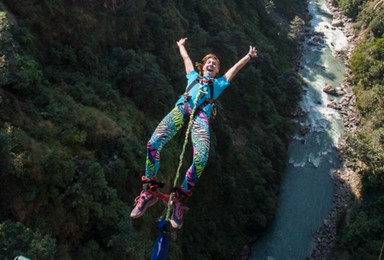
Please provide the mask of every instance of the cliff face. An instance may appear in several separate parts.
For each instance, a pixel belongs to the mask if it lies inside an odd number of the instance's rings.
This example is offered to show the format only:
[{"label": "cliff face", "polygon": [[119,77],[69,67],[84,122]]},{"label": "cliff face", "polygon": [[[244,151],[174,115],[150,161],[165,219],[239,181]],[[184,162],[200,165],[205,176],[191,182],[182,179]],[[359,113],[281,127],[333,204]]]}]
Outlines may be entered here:
[{"label": "cliff face", "polygon": [[[349,69],[345,84],[352,89],[354,93],[349,95],[351,111],[344,116],[349,125],[346,129],[348,133],[346,137],[343,152],[347,159],[347,166],[355,172],[361,179],[361,184],[353,189],[354,193],[349,204],[343,206],[337,218],[336,227],[337,241],[334,246],[329,259],[374,259],[382,257],[384,245],[383,241],[384,229],[382,224],[384,220],[384,200],[383,191],[384,183],[382,163],[384,159],[383,138],[383,113],[384,109],[382,95],[384,88],[384,8],[383,1],[356,1],[342,0],[333,3],[352,21],[356,35],[355,46],[348,62]],[[353,187],[356,186],[355,178],[349,178],[346,182]],[[359,119],[357,126],[355,126],[357,119]],[[358,116],[354,115],[357,109]]]},{"label": "cliff face", "polygon": [[[220,57],[222,74],[248,51],[248,45],[257,45],[260,57],[242,70],[218,101],[219,113],[212,122],[210,160],[192,197],[188,202],[191,209],[185,217],[185,226],[171,246],[170,259],[228,259],[234,257],[248,238],[260,234],[272,220],[276,209],[276,194],[292,127],[288,119],[300,94],[300,82],[292,68],[296,47],[289,31],[280,26],[281,21],[291,22],[302,4],[298,1],[290,1],[288,9],[281,3],[257,1],[131,1],[127,0],[93,1],[21,1],[3,0],[0,13],[0,73],[0,202],[0,254],[1,258],[12,258],[19,254],[34,258],[109,258],[142,259],[149,257],[156,232],[155,219],[161,214],[162,204],[151,208],[142,219],[131,221],[129,214],[133,199],[141,190],[140,177],[143,173],[145,160],[145,145],[154,128],[165,114],[172,108],[177,97],[182,93],[185,83],[184,68],[175,43],[181,37],[189,37],[187,48],[192,60],[199,61],[207,52],[213,52]],[[159,178],[169,186],[174,177],[183,138],[181,133],[163,151]],[[187,169],[192,154],[188,153],[183,171]]]}]

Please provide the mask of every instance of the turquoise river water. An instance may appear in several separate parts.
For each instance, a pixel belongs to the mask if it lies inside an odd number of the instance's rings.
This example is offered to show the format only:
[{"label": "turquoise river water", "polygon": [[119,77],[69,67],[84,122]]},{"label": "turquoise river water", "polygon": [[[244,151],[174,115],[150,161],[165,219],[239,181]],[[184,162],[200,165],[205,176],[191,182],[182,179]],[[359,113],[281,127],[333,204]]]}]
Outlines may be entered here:
[{"label": "turquoise river water", "polygon": [[[326,107],[331,101],[332,97],[323,92],[324,84],[329,83],[335,87],[340,85],[344,76],[345,66],[342,60],[336,57],[335,52],[346,50],[348,42],[345,36],[338,28],[332,27],[332,16],[324,0],[311,0],[308,4],[308,9],[313,18],[310,22],[312,29],[319,35],[307,37],[301,61],[301,68],[299,72],[305,80],[304,92],[300,106],[306,114],[299,123],[310,131],[303,136],[299,133],[294,136],[289,147],[289,160],[284,174],[279,201],[279,209],[274,224],[253,246],[251,260],[258,259],[276,260],[289,259],[297,260],[304,259],[310,255],[315,246],[316,232],[323,222],[331,208],[333,192],[333,184],[331,173],[340,167],[336,147],[343,132],[343,127],[339,111]],[[308,43],[313,41],[314,36],[318,38],[320,33],[324,43],[314,45]]]}]

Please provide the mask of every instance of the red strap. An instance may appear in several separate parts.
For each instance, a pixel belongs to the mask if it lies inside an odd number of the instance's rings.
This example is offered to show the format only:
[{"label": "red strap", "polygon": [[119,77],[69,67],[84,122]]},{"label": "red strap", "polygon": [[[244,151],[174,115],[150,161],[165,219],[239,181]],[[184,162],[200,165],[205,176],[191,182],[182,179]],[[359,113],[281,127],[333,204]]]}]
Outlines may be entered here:
[{"label": "red strap", "polygon": [[141,179],[141,181],[147,183],[151,183],[156,181],[156,178],[153,178],[151,179],[144,176],[142,176]]},{"label": "red strap", "polygon": [[159,192],[160,191],[155,192],[152,190],[147,191],[153,196],[154,196],[162,200],[167,201],[169,200],[169,197],[170,195]]},{"label": "red strap", "polygon": [[[155,192],[151,190],[147,191],[153,196],[157,197],[158,198],[163,201],[165,206],[167,207],[168,205],[168,201],[170,196],[169,194],[165,194],[160,192],[159,191]],[[188,211],[189,209],[189,208],[183,205],[183,210],[184,210]],[[178,201],[179,199],[175,197],[171,200],[174,201]]]}]

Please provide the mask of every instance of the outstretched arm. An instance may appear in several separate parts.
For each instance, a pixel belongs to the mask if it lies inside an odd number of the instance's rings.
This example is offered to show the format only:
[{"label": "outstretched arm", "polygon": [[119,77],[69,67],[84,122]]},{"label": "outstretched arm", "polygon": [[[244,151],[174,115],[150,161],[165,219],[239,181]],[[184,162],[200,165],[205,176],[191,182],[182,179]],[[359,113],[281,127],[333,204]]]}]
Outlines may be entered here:
[{"label": "outstretched arm", "polygon": [[185,42],[186,42],[188,38],[182,38],[178,41],[177,42],[177,46],[178,44],[180,54],[184,62],[185,68],[187,74],[194,70],[193,64],[185,48]]},{"label": "outstretched arm", "polygon": [[255,47],[251,46],[249,46],[249,52],[241,59],[231,68],[225,73],[224,77],[229,81],[231,81],[235,76],[248,62],[250,60],[257,57],[257,51]]}]

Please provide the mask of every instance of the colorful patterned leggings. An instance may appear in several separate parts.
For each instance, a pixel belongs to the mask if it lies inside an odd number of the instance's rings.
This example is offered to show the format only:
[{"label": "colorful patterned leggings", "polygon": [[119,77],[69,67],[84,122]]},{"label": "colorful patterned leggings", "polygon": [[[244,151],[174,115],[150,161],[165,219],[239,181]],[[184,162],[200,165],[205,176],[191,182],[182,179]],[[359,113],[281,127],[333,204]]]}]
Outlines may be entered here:
[{"label": "colorful patterned leggings", "polygon": [[[160,166],[160,153],[165,144],[180,130],[185,120],[185,112],[182,104],[175,107],[160,123],[157,127],[147,145],[147,149],[146,170],[145,177],[152,179],[156,176]],[[193,161],[185,176],[182,187],[188,193],[196,183],[201,175],[207,163],[210,146],[210,142],[209,119],[203,111],[201,111],[194,116],[191,132],[191,136],[193,148]]]}]

